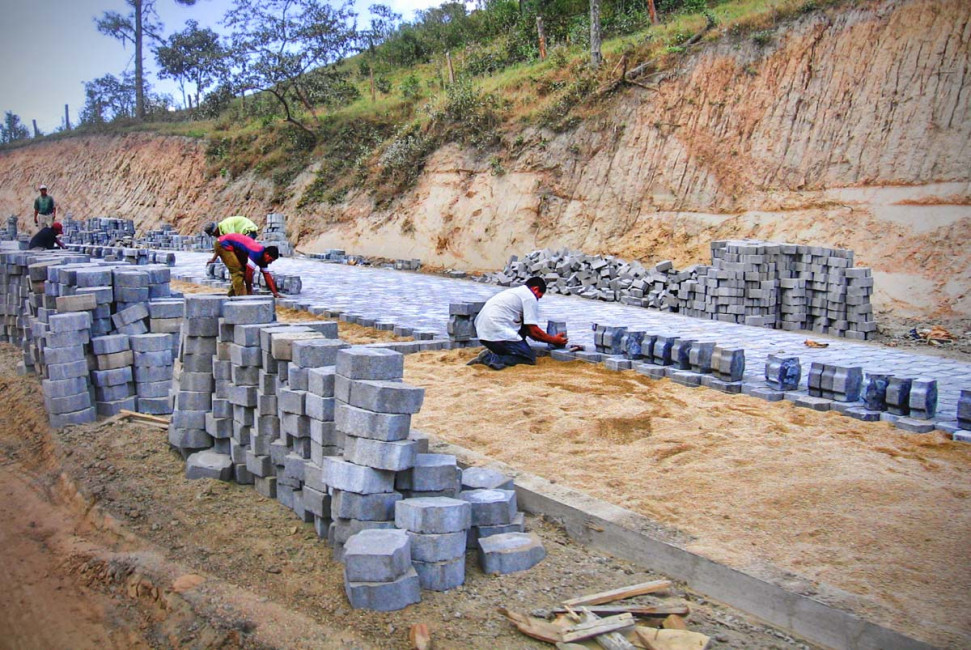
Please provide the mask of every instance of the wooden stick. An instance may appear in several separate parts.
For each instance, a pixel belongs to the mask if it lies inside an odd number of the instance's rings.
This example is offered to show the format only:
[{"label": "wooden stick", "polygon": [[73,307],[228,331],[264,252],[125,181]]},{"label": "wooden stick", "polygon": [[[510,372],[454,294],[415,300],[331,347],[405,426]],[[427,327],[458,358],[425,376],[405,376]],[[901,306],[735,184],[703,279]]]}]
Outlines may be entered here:
[{"label": "wooden stick", "polygon": [[124,416],[159,424],[169,425],[171,423],[169,419],[136,412],[124,409],[120,409],[119,414]]},{"label": "wooden stick", "polygon": [[519,631],[525,635],[551,644],[555,644],[562,641],[562,628],[542,620],[533,618],[504,608],[499,608],[499,613],[506,617]]},{"label": "wooden stick", "polygon": [[423,623],[419,623],[411,626],[409,633],[409,639],[413,650],[431,650],[432,646],[431,632],[427,624]]},{"label": "wooden stick", "polygon": [[[612,615],[624,613],[629,613],[636,617],[655,618],[665,618],[672,615],[686,617],[690,615],[690,609],[686,606],[625,606],[619,605],[615,606],[608,605],[604,606],[589,606],[584,608],[597,615]],[[563,614],[573,610],[563,607],[552,609],[553,614]]]},{"label": "wooden stick", "polygon": [[634,618],[629,614],[622,614],[614,616],[601,619],[596,617],[586,622],[575,625],[562,633],[562,640],[566,643],[592,638],[635,626]]},{"label": "wooden stick", "polygon": [[584,596],[564,601],[561,605],[573,607],[584,605],[598,605],[617,601],[636,596],[665,590],[671,587],[672,583],[668,580],[658,580]]}]

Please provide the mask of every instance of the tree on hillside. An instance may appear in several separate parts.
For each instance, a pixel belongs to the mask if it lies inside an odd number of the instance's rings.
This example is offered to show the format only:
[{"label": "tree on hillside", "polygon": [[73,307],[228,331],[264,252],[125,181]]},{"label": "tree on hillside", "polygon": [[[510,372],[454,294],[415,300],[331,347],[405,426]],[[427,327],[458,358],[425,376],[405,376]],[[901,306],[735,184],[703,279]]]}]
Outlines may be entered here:
[{"label": "tree on hillside", "polygon": [[91,126],[105,124],[119,118],[130,118],[136,116],[136,93],[134,77],[131,72],[125,72],[120,79],[110,74],[105,75],[98,79],[85,83],[85,104],[80,113],[79,117],[81,125]]},{"label": "tree on hillside", "polygon": [[312,130],[299,119],[292,107],[294,101],[301,103],[316,118],[307,83],[312,79],[306,74],[316,68],[331,67],[357,48],[357,39],[352,2],[348,2],[336,8],[317,0],[236,0],[236,6],[225,15],[224,24],[232,30],[232,53],[238,67],[234,74],[235,86],[242,91],[255,90],[269,92],[284,109],[284,119],[317,139]]},{"label": "tree on hillside", "polygon": [[11,111],[5,111],[3,124],[0,124],[0,144],[7,144],[19,140],[30,138],[30,132],[26,125],[23,125],[19,116]]},{"label": "tree on hillside", "polygon": [[[135,72],[134,71],[136,105],[135,114],[140,119],[144,119],[146,113],[145,94],[146,84],[143,71],[143,44],[145,36],[157,40],[161,40],[160,31],[162,26],[158,20],[158,15],[155,9],[155,0],[126,0],[126,4],[132,9],[128,16],[112,11],[105,12],[102,17],[95,20],[98,31],[103,34],[120,40],[124,46],[130,41],[134,46]],[[194,5],[197,0],[174,0],[185,7]]]},{"label": "tree on hillside", "polygon": [[185,91],[185,82],[192,82],[195,86],[195,107],[199,106],[201,93],[224,78],[228,72],[228,67],[224,60],[228,53],[221,43],[218,34],[210,29],[199,29],[197,21],[189,19],[184,30],[170,35],[167,41],[155,49],[156,60],[159,65],[161,78],[170,78],[178,82],[182,93],[183,105],[187,105]]}]

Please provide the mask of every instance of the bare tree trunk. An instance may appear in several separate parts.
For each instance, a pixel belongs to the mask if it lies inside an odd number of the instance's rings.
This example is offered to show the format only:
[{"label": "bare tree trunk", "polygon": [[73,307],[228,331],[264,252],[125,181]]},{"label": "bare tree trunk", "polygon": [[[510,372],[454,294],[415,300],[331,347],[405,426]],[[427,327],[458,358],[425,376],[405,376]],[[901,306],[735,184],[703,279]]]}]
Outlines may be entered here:
[{"label": "bare tree trunk", "polygon": [[64,110],[65,130],[70,131],[71,129],[71,125],[69,115],[69,105],[65,104]]},{"label": "bare tree trunk", "polygon": [[454,85],[455,81],[454,70],[450,54],[447,50],[445,53],[449,76],[449,85]]},{"label": "bare tree trunk", "polygon": [[143,120],[146,114],[144,92],[143,64],[142,55],[143,33],[143,0],[133,0],[133,4],[135,21],[135,74],[136,116],[139,120]]},{"label": "bare tree trunk", "polygon": [[545,60],[547,55],[546,48],[546,39],[542,16],[537,16],[536,20],[538,37],[540,60]]},{"label": "bare tree trunk", "polygon": [[590,43],[591,67],[598,70],[602,62],[602,56],[601,47],[602,43],[601,32],[601,9],[600,0],[590,0]]},{"label": "bare tree trunk", "polygon": [[658,20],[654,0],[647,0],[647,4],[651,23],[653,25],[658,25]]},{"label": "bare tree trunk", "polygon": [[33,121],[32,119],[33,131],[33,137],[35,138],[39,138],[40,136],[40,132],[37,125],[36,120],[35,118]]},{"label": "bare tree trunk", "polygon": [[376,103],[376,96],[374,76],[373,67],[373,60],[372,64],[369,68],[370,94],[372,103]]}]

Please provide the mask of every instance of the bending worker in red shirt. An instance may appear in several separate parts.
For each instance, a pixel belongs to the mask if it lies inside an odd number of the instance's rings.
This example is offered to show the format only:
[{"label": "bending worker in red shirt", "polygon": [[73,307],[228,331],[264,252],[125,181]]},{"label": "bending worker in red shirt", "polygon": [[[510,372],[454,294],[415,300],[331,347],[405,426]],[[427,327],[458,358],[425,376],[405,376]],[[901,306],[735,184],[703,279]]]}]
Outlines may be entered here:
[{"label": "bending worker in red shirt", "polygon": [[280,298],[274,280],[267,270],[267,266],[280,257],[278,247],[272,246],[264,247],[252,239],[244,235],[234,233],[219,237],[215,245],[216,252],[231,273],[232,284],[228,296],[243,296],[252,294],[253,273],[257,268],[261,271],[269,289],[276,298]]}]

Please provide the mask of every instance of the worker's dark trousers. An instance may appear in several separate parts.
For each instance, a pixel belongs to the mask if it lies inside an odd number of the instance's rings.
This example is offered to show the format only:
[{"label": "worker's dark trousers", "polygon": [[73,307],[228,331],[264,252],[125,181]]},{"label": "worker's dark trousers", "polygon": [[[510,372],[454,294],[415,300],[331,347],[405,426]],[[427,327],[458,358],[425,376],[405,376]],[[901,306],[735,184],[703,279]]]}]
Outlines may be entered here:
[{"label": "worker's dark trousers", "polygon": [[517,341],[479,341],[490,352],[482,357],[481,362],[493,369],[500,370],[506,367],[521,364],[536,365],[536,354],[530,345],[524,340]]}]

